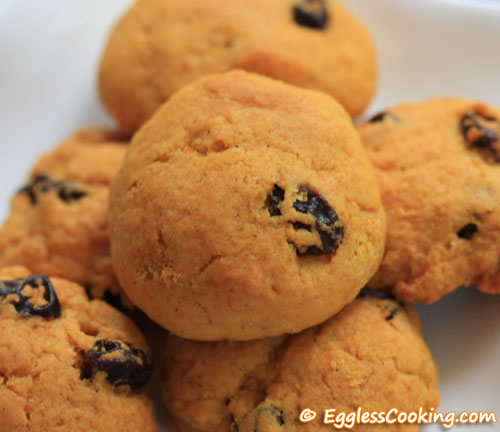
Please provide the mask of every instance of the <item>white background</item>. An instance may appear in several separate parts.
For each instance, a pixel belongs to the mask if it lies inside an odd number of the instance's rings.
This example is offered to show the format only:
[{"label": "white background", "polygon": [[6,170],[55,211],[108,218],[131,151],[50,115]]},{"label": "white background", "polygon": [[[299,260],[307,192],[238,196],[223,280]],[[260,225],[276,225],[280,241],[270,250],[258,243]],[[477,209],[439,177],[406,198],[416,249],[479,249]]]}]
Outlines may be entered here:
[{"label": "white background", "polygon": [[[94,124],[109,125],[113,124],[98,104],[95,89],[95,77],[101,49],[112,26],[130,0],[0,0],[0,219],[7,215],[9,197],[22,183],[30,167],[40,152],[50,148],[76,128]],[[378,95],[369,111],[373,113],[387,105],[441,95],[456,95],[480,99],[500,106],[500,0],[344,0],[371,28],[378,46],[380,63],[380,83]],[[469,289],[462,289],[431,306],[419,306],[423,322],[424,333],[436,360],[440,373],[442,400],[440,410],[446,412],[468,410],[496,411],[500,417],[500,298],[477,293]],[[500,431],[500,422],[495,425],[458,427],[454,430],[474,431]],[[159,387],[158,375],[149,390],[155,394]],[[430,426],[425,431],[441,431],[439,426]],[[156,328],[156,340],[163,334]],[[159,419],[165,415],[159,406]]]}]

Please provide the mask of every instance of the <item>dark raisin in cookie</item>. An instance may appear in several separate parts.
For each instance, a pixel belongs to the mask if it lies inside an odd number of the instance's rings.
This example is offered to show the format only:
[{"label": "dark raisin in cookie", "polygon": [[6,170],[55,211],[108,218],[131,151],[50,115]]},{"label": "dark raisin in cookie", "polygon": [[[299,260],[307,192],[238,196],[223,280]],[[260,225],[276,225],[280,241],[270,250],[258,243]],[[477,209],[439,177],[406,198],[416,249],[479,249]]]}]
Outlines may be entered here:
[{"label": "dark raisin in cookie", "polygon": [[150,378],[153,371],[153,361],[151,355],[124,342],[107,340],[97,340],[94,345],[89,351],[85,353],[83,363],[81,367],[81,379],[92,379],[96,372],[105,372],[107,376],[107,380],[115,386],[129,386],[131,389],[136,390],[144,386]]},{"label": "dark raisin in cookie", "polygon": [[25,315],[39,315],[47,318],[52,317],[56,318],[60,317],[60,304],[51,282],[46,276],[38,275],[31,275],[26,278],[15,280],[0,280],[0,296],[4,302],[7,302],[13,305],[18,313]]}]

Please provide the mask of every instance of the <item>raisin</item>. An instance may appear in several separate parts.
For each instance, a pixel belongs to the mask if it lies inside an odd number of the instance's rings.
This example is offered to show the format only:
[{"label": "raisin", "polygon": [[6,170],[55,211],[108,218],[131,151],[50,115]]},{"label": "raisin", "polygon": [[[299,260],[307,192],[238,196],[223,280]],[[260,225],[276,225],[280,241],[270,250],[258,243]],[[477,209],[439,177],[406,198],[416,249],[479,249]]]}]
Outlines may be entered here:
[{"label": "raisin", "polygon": [[284,199],[285,192],[278,184],[274,184],[274,186],[270,194],[268,194],[265,203],[265,205],[268,210],[271,217],[277,216],[281,216],[280,206]]},{"label": "raisin", "polygon": [[58,191],[58,195],[61,200],[67,203],[72,201],[76,201],[80,199],[85,196],[86,196],[86,193],[82,191],[77,190],[72,186],[70,187],[69,188],[67,184],[66,186],[59,189]]},{"label": "raisin", "polygon": [[391,321],[399,312],[399,308],[395,307],[389,311],[389,315],[386,316],[386,321]]},{"label": "raisin", "polygon": [[386,118],[390,118],[397,122],[401,121],[399,117],[388,111],[383,111],[379,113],[370,118],[368,121],[370,123],[383,122]]},{"label": "raisin", "polygon": [[[13,305],[18,313],[24,315],[41,316],[45,318],[53,317],[58,318],[61,314],[60,304],[50,279],[45,276],[39,275],[31,275],[24,279],[0,281],[0,297],[6,298],[11,296],[18,298],[15,300],[9,300],[9,303]],[[30,297],[23,294],[23,289],[28,286],[38,290],[42,286],[44,289],[43,297],[47,304],[36,306],[30,301]]]},{"label": "raisin", "polygon": [[139,389],[146,385],[152,374],[153,370],[153,361],[151,355],[130,345],[119,341],[103,340],[97,340],[91,350],[85,353],[81,370],[81,379],[91,379],[97,372],[101,371],[107,373],[107,381],[116,387],[123,386],[129,386],[133,390]]},{"label": "raisin", "polygon": [[327,26],[329,21],[329,12],[328,12],[325,0],[301,0],[293,6],[293,16],[294,20],[298,25],[314,29],[324,30]]},{"label": "raisin", "polygon": [[78,200],[86,196],[86,192],[77,189],[75,185],[71,182],[66,180],[62,180],[56,181],[51,179],[49,175],[45,174],[40,174],[34,178],[30,184],[26,185],[19,190],[18,194],[27,194],[33,206],[38,203],[38,195],[41,193],[47,193],[53,190],[57,191],[58,196],[63,202],[67,203]]},{"label": "raisin", "polygon": [[344,227],[337,214],[330,206],[326,199],[321,195],[313,191],[306,186],[299,186],[299,193],[305,200],[298,199],[293,203],[293,207],[297,212],[312,215],[315,220],[315,228],[321,238],[322,247],[312,246],[303,246],[295,245],[298,255],[314,255],[331,254],[335,253],[343,239],[344,233]]},{"label": "raisin", "polygon": [[478,230],[478,226],[474,223],[468,223],[468,224],[461,228],[457,233],[458,237],[462,239],[471,240],[473,236]]},{"label": "raisin", "polygon": [[35,191],[37,187],[38,186],[50,181],[49,177],[44,174],[42,174],[35,177],[30,184],[26,185],[20,189],[18,193],[20,194],[24,193],[27,194],[30,200],[33,205],[36,204],[37,200],[37,196]]},{"label": "raisin", "polygon": [[310,232],[311,230],[311,226],[300,222],[293,222],[292,225],[296,231],[297,230],[303,229],[306,230]]},{"label": "raisin", "polygon": [[500,121],[493,117],[484,115],[477,112],[466,113],[461,119],[460,124],[461,132],[469,146],[480,151],[488,162],[492,161],[496,163],[500,163],[500,141],[499,137],[500,133]]},{"label": "raisin", "polygon": [[[287,222],[291,224],[295,230],[305,230],[311,232],[317,232],[321,241],[321,247],[314,245],[310,246],[306,245],[299,245],[291,241],[288,241],[296,250],[298,256],[311,255],[315,256],[335,253],[343,239],[344,233],[344,227],[337,214],[330,206],[323,196],[314,192],[306,186],[300,186],[297,194],[299,198],[292,205],[292,209],[298,213],[309,214],[313,216],[315,223],[311,225],[298,221],[293,221],[291,216],[286,211]],[[285,190],[275,183],[272,191],[268,194],[265,202],[265,206],[268,210],[270,217],[283,216],[281,206],[285,198]]]}]

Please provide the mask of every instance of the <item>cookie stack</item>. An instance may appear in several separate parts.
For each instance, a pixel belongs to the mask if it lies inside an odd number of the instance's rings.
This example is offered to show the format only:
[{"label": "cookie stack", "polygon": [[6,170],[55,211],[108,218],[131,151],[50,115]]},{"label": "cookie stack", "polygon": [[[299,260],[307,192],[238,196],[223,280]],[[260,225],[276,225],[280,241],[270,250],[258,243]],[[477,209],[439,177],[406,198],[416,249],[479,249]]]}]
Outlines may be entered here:
[{"label": "cookie stack", "polygon": [[[437,370],[421,334],[419,317],[411,302],[433,302],[460,285],[476,285],[485,292],[500,293],[500,110],[476,102],[449,98],[391,108],[356,129],[351,118],[364,111],[376,87],[376,64],[372,41],[361,23],[336,2],[321,0],[189,0],[138,0],[118,23],[104,52],[99,75],[100,96],[123,132],[89,129],[79,131],[37,162],[26,184],[13,198],[11,214],[0,231],[0,298],[0,364],[0,431],[156,431],[150,400],[139,392],[152,374],[152,357],[140,331],[125,314],[140,309],[165,330],[163,398],[171,432],[270,432],[317,431],[324,419],[300,419],[300,411],[351,413],[361,406],[366,412],[412,411],[436,409],[439,399]],[[378,424],[380,431],[415,431],[418,424]],[[374,425],[360,424],[356,431],[371,431]]]},{"label": "cookie stack", "polygon": [[12,199],[10,215],[0,231],[0,383],[0,432],[91,431],[157,431],[152,401],[139,391],[148,382],[153,370],[153,360],[144,337],[132,320],[102,300],[123,308],[133,307],[121,289],[112,269],[107,230],[107,213],[111,180],[120,167],[127,149],[124,135],[98,129],[86,129],[76,133],[36,163],[25,186]]}]

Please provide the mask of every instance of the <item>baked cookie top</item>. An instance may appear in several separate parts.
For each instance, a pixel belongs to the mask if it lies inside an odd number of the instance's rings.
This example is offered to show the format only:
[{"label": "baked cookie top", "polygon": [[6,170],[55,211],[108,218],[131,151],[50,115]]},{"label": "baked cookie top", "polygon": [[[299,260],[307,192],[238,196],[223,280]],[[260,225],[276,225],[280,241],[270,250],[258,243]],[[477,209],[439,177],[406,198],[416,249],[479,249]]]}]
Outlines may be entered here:
[{"label": "baked cookie top", "polygon": [[145,340],[131,320],[101,301],[89,301],[82,287],[65,280],[36,275],[21,267],[0,269],[0,388],[0,430],[12,432],[73,431],[140,431],[155,432],[156,427],[150,400],[136,391],[145,384],[151,374],[152,364]]},{"label": "baked cookie top", "polygon": [[361,113],[372,97],[376,80],[376,62],[372,41],[363,25],[335,0],[222,0],[215,1],[197,0],[139,0],[129,10],[114,29],[102,58],[99,77],[100,94],[104,104],[125,131],[132,133],[151,116],[162,103],[183,86],[206,75],[236,69],[241,69],[269,76],[299,86],[321,90],[335,97],[352,116]]},{"label": "baked cookie top", "polygon": [[40,175],[48,174],[57,179],[64,179],[94,185],[110,186],[112,180],[119,170],[124,158],[129,140],[126,135],[121,132],[99,128],[88,128],[78,130],[66,139],[56,148],[41,156],[32,169],[31,174],[32,179]]},{"label": "baked cookie top", "polygon": [[388,220],[387,248],[381,267],[369,285],[376,287],[386,287],[404,301],[434,302],[459,286],[473,284],[483,291],[494,293],[500,291],[500,110],[478,102],[449,98],[443,98],[390,108],[370,122],[361,126],[358,130],[369,156],[375,167]]},{"label": "baked cookie top", "polygon": [[245,340],[300,331],[327,319],[355,297],[377,268],[383,252],[385,237],[385,219],[374,175],[348,114],[331,98],[321,93],[297,88],[257,75],[237,71],[206,78],[186,87],[171,98],[134,137],[122,169],[113,182],[110,206],[110,230],[113,264],[119,280],[133,302],[159,324],[180,336],[200,340],[236,339]]},{"label": "baked cookie top", "polygon": [[[201,432],[236,431],[240,432],[317,431],[322,429],[323,412],[328,409],[349,413],[360,407],[365,411],[387,412],[393,408],[408,412],[417,411],[421,406],[424,411],[437,406],[439,399],[437,371],[430,353],[421,336],[419,319],[414,307],[391,300],[367,296],[358,298],[327,322],[296,335],[246,342],[199,342],[183,340],[172,335],[168,337],[165,350],[163,398],[170,413],[170,427],[173,432]],[[376,431],[417,431],[418,425],[386,425],[377,426]],[[307,408],[316,412],[319,416],[311,423],[299,423],[299,413]],[[374,429],[373,425],[355,426],[355,431],[368,432]]]},{"label": "baked cookie top", "polygon": [[27,184],[12,198],[10,215],[0,231],[0,265],[25,265],[35,272],[69,279],[85,286],[92,297],[114,299],[121,291],[112,269],[107,230],[107,212],[111,180],[119,169],[125,156],[127,147],[120,134],[99,129],[87,129],[75,133],[54,150],[41,157],[34,167]]}]

